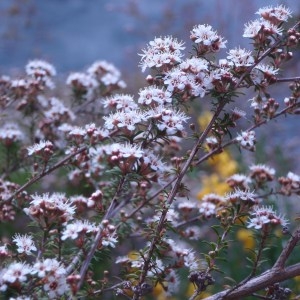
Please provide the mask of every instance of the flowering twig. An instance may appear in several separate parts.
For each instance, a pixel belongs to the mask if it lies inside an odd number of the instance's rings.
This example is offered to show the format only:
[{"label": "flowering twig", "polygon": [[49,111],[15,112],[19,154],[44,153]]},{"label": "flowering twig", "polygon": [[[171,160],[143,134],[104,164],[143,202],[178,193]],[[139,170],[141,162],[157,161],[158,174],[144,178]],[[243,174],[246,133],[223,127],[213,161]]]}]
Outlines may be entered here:
[{"label": "flowering twig", "polygon": [[[97,234],[94,239],[91,246],[86,258],[82,264],[80,271],[80,279],[77,285],[77,289],[79,290],[83,283],[85,278],[85,275],[89,267],[91,261],[96,251],[100,241],[103,228],[102,229],[102,224],[100,224],[99,227]],[[117,200],[123,188],[124,183],[125,181],[125,177],[122,177],[120,180],[114,196],[103,218],[103,220],[108,220],[113,216],[113,212],[114,208],[118,205]]]},{"label": "flowering twig", "polygon": [[86,148],[88,147],[84,146],[73,152],[68,155],[63,159],[51,167],[45,170],[39,174],[35,176],[19,188],[8,198],[8,201],[10,201],[20,193],[33,184],[38,181],[42,178],[51,173],[55,170],[63,166],[71,159],[78,154],[79,154],[88,149]]},{"label": "flowering twig", "polygon": [[[182,168],[179,174],[176,178],[174,185],[171,190],[166,201],[167,207],[163,211],[155,231],[155,233],[150,245],[147,255],[145,259],[142,272],[139,281],[138,286],[140,287],[144,283],[151,259],[155,249],[155,246],[160,237],[160,234],[163,228],[166,216],[168,211],[168,207],[171,205],[175,198],[178,189],[180,185],[182,180],[186,173],[199,149],[200,146],[204,141],[212,127],[215,121],[223,109],[226,103],[227,102],[223,99],[218,106],[210,122],[193,147],[189,156],[189,157]],[[135,293],[133,299],[136,300],[140,299],[139,288],[137,288]]]},{"label": "flowering twig", "polygon": [[[300,107],[300,103],[297,102],[283,109],[275,114],[274,115],[271,119],[265,119],[249,127],[246,131],[250,131],[259,127],[282,115],[286,114],[289,110],[295,108]],[[218,153],[220,153],[221,150],[235,143],[236,142],[236,138],[234,138],[226,142],[222,145],[217,147],[217,148],[212,150],[204,155],[199,159],[195,162],[193,162],[193,165],[196,166],[200,164],[204,161],[208,159],[214,155]]]}]

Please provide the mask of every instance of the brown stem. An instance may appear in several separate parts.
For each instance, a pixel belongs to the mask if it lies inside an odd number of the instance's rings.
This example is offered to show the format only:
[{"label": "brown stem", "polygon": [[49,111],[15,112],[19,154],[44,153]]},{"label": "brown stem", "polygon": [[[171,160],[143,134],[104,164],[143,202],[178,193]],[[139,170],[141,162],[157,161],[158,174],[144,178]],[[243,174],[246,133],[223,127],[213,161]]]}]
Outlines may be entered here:
[{"label": "brown stem", "polygon": [[284,264],[296,246],[300,239],[300,229],[297,229],[286,245],[275,263],[271,269],[260,275],[249,280],[244,283],[240,284],[233,289],[220,292],[205,299],[208,300],[219,300],[240,299],[243,297],[250,295],[275,283],[280,282],[293,277],[300,275],[300,263],[284,268]]},{"label": "brown stem", "polygon": [[[192,163],[194,158],[198,151],[200,146],[204,141],[211,129],[215,121],[223,109],[226,103],[225,99],[220,103],[216,111],[209,124],[199,138],[195,144],[188,158],[177,177],[171,190],[166,201],[166,207],[163,211],[155,231],[155,234],[151,242],[149,250],[145,258],[143,269],[140,276],[138,287],[141,287],[145,280],[155,248],[155,246],[158,241],[165,222],[166,216],[168,212],[168,209],[172,203],[180,186],[182,180],[186,173],[187,173],[188,169]],[[135,293],[133,299],[136,300],[140,299],[139,288],[137,288]]]},{"label": "brown stem", "polygon": [[241,299],[252,294],[257,291],[261,290],[275,283],[281,282],[290,278],[300,275],[300,262],[284,269],[280,271],[275,268],[273,268],[258,276],[253,278],[243,285],[238,288],[228,295],[226,295],[228,291],[226,290],[205,298],[205,300],[220,300]]},{"label": "brown stem", "polygon": [[247,281],[255,276],[256,272],[257,272],[257,268],[259,264],[260,260],[262,256],[263,250],[264,249],[266,244],[267,238],[269,235],[269,229],[267,224],[266,227],[263,231],[262,233],[261,240],[254,264],[253,268],[250,275],[247,277]]},{"label": "brown stem", "polygon": [[[84,282],[85,276],[91,261],[97,249],[102,236],[102,228],[101,223],[98,229],[98,231],[90,249],[90,250],[87,255],[87,256],[83,262],[80,271],[80,279],[77,285],[77,290],[79,290]],[[124,183],[125,181],[125,177],[122,177],[120,181],[114,196],[103,218],[103,220],[107,219],[108,221],[113,215],[113,211],[117,204],[117,200],[123,188]]]},{"label": "brown stem", "polygon": [[74,152],[69,154],[65,158],[58,162],[54,165],[46,170],[45,170],[31,179],[18,189],[11,195],[7,201],[10,201],[20,193],[33,184],[39,180],[65,164],[72,158],[78,154],[79,154],[87,150],[87,147],[85,145]]},{"label": "brown stem", "polygon": [[299,81],[300,79],[300,77],[292,77],[288,78],[278,78],[277,77],[276,82],[290,82]]},{"label": "brown stem", "polygon": [[300,239],[300,229],[296,230],[281,253],[274,265],[273,268],[281,270],[283,269],[286,262],[288,258],[299,241]]}]

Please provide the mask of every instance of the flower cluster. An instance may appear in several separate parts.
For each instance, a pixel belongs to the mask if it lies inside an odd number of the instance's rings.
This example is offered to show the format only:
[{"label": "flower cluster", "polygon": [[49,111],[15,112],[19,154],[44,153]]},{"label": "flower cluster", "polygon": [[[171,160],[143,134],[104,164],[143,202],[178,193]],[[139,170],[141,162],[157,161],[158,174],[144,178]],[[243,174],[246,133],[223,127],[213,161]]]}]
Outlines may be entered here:
[{"label": "flower cluster", "polygon": [[212,29],[212,26],[208,25],[198,25],[193,28],[193,29],[190,36],[191,40],[195,42],[197,45],[197,53],[200,55],[206,54],[210,52],[217,52],[222,48],[226,48],[225,44],[228,42],[222,38],[223,37],[219,36],[217,32]]},{"label": "flower cluster", "polygon": [[162,37],[156,38],[150,42],[146,49],[144,49],[142,54],[140,54],[141,58],[141,67],[143,72],[148,68],[157,68],[165,71],[177,64],[181,62],[181,57],[184,55],[180,52],[186,48],[182,45],[185,44],[170,36]]},{"label": "flower cluster", "polygon": [[72,219],[75,212],[75,208],[70,201],[64,194],[60,193],[54,193],[51,195],[47,193],[46,194],[40,195],[36,194],[31,196],[31,201],[29,207],[24,209],[25,213],[35,219],[40,224],[44,226],[49,226],[52,224],[57,222],[62,224],[67,222],[68,220]]},{"label": "flower cluster", "polygon": [[263,207],[255,207],[248,222],[248,223],[247,227],[250,228],[261,229],[269,224],[273,225],[273,226],[277,225],[286,226],[288,223],[284,217],[276,214],[272,207],[267,207],[261,206]]},{"label": "flower cluster", "polygon": [[282,35],[282,28],[281,26],[283,22],[287,22],[288,18],[291,17],[291,11],[287,8],[282,5],[280,5],[276,7],[265,7],[258,10],[256,14],[260,15],[260,19],[252,21],[245,25],[244,33],[243,36],[250,38],[254,40],[254,45],[257,46],[263,47],[269,43],[270,43],[270,37],[277,35]]},{"label": "flower cluster", "polygon": [[113,90],[125,88],[126,86],[125,82],[121,79],[121,75],[120,71],[111,64],[105,61],[97,61],[92,65],[88,68],[86,73],[75,72],[70,74],[65,83],[72,88],[73,92],[76,97],[83,97],[88,100],[92,100],[93,96],[97,95],[97,91],[102,89],[109,90]]},{"label": "flower cluster", "polygon": [[[40,60],[30,61],[25,68],[25,74],[16,79],[5,76],[0,77],[0,106],[1,110],[0,139],[0,225],[11,223],[11,230],[0,230],[6,234],[0,238],[0,298],[14,297],[22,299],[98,298],[100,294],[110,299],[113,293],[128,298],[138,300],[149,294],[166,298],[178,294],[182,299],[187,280],[195,290],[191,300],[214,284],[226,285],[220,277],[215,281],[213,273],[219,270],[224,249],[235,251],[236,244],[231,241],[237,230],[242,229],[253,234],[254,230],[259,230],[253,265],[251,276],[258,273],[267,244],[277,224],[286,227],[289,221],[276,210],[283,207],[280,198],[300,196],[300,177],[292,172],[278,178],[277,174],[282,171],[261,163],[252,164],[260,156],[252,154],[256,149],[256,130],[274,118],[299,112],[300,84],[295,78],[279,78],[284,72],[284,62],[292,58],[292,49],[300,43],[299,24],[288,30],[283,27],[291,15],[290,10],[281,5],[275,7],[264,7],[257,12],[260,18],[245,25],[244,36],[253,39],[253,49],[249,50],[239,47],[232,48],[220,59],[215,57],[228,43],[208,24],[195,25],[189,33],[194,49],[184,58],[184,43],[171,36],[155,37],[140,54],[140,66],[143,72],[151,68],[151,74],[146,77],[146,86],[135,92],[118,91],[126,87],[119,70],[107,61],[97,61],[84,71],[70,74],[65,81],[65,89],[55,89],[56,70],[51,64]],[[281,100],[274,97],[269,85],[292,81],[288,96]],[[236,99],[241,94],[245,94],[248,89],[255,91],[250,103],[253,114],[244,112]],[[240,150],[249,150],[242,169],[228,149],[230,145],[237,145]],[[199,129],[193,122],[196,118],[192,114],[204,103],[211,110],[199,122]],[[225,294],[236,293],[248,286],[243,281]],[[20,224],[25,227],[8,236]],[[201,192],[196,196],[200,178]],[[289,249],[280,255],[293,252]],[[270,154],[270,166],[274,162]],[[299,239],[299,233],[291,237]],[[193,176],[186,176],[190,170]]]}]

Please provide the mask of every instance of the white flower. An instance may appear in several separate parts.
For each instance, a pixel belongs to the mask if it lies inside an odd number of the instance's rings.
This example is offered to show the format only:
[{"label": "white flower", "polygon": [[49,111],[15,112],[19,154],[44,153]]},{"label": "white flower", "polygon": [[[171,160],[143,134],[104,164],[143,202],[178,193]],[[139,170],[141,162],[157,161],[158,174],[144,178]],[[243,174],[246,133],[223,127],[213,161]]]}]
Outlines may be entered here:
[{"label": "white flower", "polygon": [[280,69],[275,69],[274,66],[268,65],[266,65],[261,63],[257,65],[256,64],[255,69],[256,69],[269,76],[273,75],[274,76],[278,74],[279,70]]},{"label": "white flower", "polygon": [[145,178],[146,177],[148,176],[150,180],[156,181],[161,184],[164,184],[164,175],[169,172],[170,172],[170,167],[166,165],[163,161],[150,150],[145,150],[142,157],[139,159],[138,164],[138,168],[140,168],[142,173],[144,173]]},{"label": "white flower", "polygon": [[70,135],[68,136],[84,136],[86,135],[86,131],[85,129],[81,127],[76,126],[74,127],[70,130],[68,134]]},{"label": "white flower", "polygon": [[187,228],[184,231],[185,236],[189,238],[191,240],[199,240],[202,235],[202,231],[200,227],[198,226],[191,226]]},{"label": "white flower", "polygon": [[250,176],[258,181],[272,181],[276,172],[275,169],[272,168],[262,164],[256,164],[258,165],[254,165],[250,166],[251,173]]},{"label": "white flower", "polygon": [[249,223],[247,226],[247,228],[251,228],[254,227],[256,229],[261,229],[263,225],[269,223],[269,218],[268,220],[267,216],[256,216],[258,217],[253,217],[248,221]]},{"label": "white flower", "polygon": [[105,85],[107,86],[111,85],[115,85],[120,88],[125,88],[126,86],[125,82],[121,80],[120,81],[121,74],[120,72],[115,66],[108,62],[103,60],[104,61],[97,61],[95,62],[88,68],[87,73],[93,77],[97,80],[101,82]]},{"label": "white flower", "polygon": [[130,260],[128,256],[118,256],[115,261],[116,264],[119,264],[128,263]]},{"label": "white flower", "polygon": [[192,250],[188,250],[183,254],[184,264],[187,268],[188,267],[190,272],[198,269],[199,267],[199,265],[195,256],[195,254]]},{"label": "white flower", "polygon": [[26,138],[25,137],[23,133],[19,128],[19,127],[16,123],[12,123],[6,122],[0,129],[0,140],[1,140],[6,143],[10,143],[15,142],[22,141]]},{"label": "white flower", "polygon": [[114,233],[113,235],[109,235],[102,238],[101,242],[103,246],[115,248],[116,245],[118,241],[116,236]]},{"label": "white flower", "polygon": [[76,127],[69,124],[65,123],[64,123],[58,127],[58,130],[64,132],[64,133],[68,133],[69,132],[75,128]]},{"label": "white flower", "polygon": [[298,184],[299,186],[300,182],[300,176],[292,172],[288,172],[287,177],[289,179],[293,182],[295,183],[293,184]]},{"label": "white flower", "polygon": [[165,278],[165,279],[167,282],[167,290],[166,294],[169,296],[176,294],[179,290],[180,284],[180,280],[178,275],[174,269],[170,269],[167,274]]},{"label": "white flower", "polygon": [[212,78],[205,73],[204,72],[200,72],[196,75],[192,74],[187,74],[185,89],[186,90],[193,96],[198,97],[204,97],[207,91],[211,88],[212,88]]},{"label": "white flower", "polygon": [[165,66],[169,66],[171,67],[178,63],[180,64],[182,55],[180,51],[184,49],[183,42],[179,42],[171,36],[167,36],[165,37],[156,38],[150,42],[146,49],[142,50],[140,66],[141,66],[143,72],[148,68],[152,68],[154,67],[159,68]]},{"label": "white flower", "polygon": [[118,111],[115,113],[113,113],[108,116],[103,117],[104,121],[105,119],[104,127],[109,130],[112,130],[117,128],[122,129],[122,128],[126,129],[130,131],[134,131],[135,130],[137,125],[145,121],[146,119],[145,114],[139,110],[129,110],[127,111]]},{"label": "white flower", "polygon": [[71,196],[70,198],[70,202],[74,204],[77,207],[81,207],[83,206],[91,208],[94,207],[95,203],[91,198],[84,197],[83,195],[78,195],[74,196]]},{"label": "white flower", "polygon": [[118,94],[108,97],[104,100],[102,102],[105,108],[109,107],[110,108],[114,108],[118,110],[128,111],[131,110],[138,109],[138,106],[131,95],[123,94]]},{"label": "white flower", "polygon": [[[66,198],[65,194],[61,193],[54,193],[50,196],[49,193],[45,193],[41,195],[36,194],[31,196],[32,200],[31,200],[29,208],[24,208],[25,213],[32,216],[38,220],[44,219],[48,222],[53,221],[51,222],[58,221],[64,223],[73,218],[73,216],[75,213],[75,208],[70,201]],[[55,214],[52,212],[55,211]]]},{"label": "white flower", "polygon": [[7,245],[6,244],[2,246],[0,246],[0,258],[3,257],[1,258],[8,256],[9,254],[9,252],[7,248]]},{"label": "white flower", "polygon": [[186,73],[179,68],[175,68],[166,73],[166,75],[164,78],[164,84],[167,85],[167,91],[172,92],[173,92],[176,90],[182,91],[185,87],[187,82],[187,77]]},{"label": "white flower", "polygon": [[127,144],[116,143],[112,143],[114,144],[106,145],[101,147],[97,147],[95,150],[91,151],[91,155],[94,156],[104,156],[102,155],[114,156],[118,157],[118,159],[136,158],[140,158],[144,156],[144,150],[141,149],[140,145],[136,144],[132,144],[126,143]]},{"label": "white flower", "polygon": [[208,217],[212,217],[210,216],[215,215],[216,211],[216,205],[214,203],[206,202],[201,202],[199,210],[199,213],[203,215],[208,218]]},{"label": "white flower", "polygon": [[85,125],[84,130],[85,128],[86,133],[89,138],[93,138],[96,141],[101,141],[106,138],[109,137],[109,131],[100,127],[95,127],[97,126],[93,123]]},{"label": "white flower", "polygon": [[29,86],[29,81],[24,79],[14,79],[12,80],[11,81],[11,87],[14,91],[19,90],[27,90]]},{"label": "white flower", "polygon": [[18,281],[19,282],[26,282],[27,278],[27,274],[28,275],[31,273],[32,269],[29,265],[25,263],[14,262],[10,264],[2,275],[2,278],[3,282],[13,283]]},{"label": "white flower", "polygon": [[50,97],[50,102],[51,108],[43,112],[46,118],[51,120],[54,121],[60,121],[68,119],[73,120],[76,118],[75,114],[61,102],[58,98],[52,97],[51,99]]},{"label": "white flower", "polygon": [[186,48],[183,46],[184,42],[178,42],[178,40],[177,39],[172,37],[173,36],[164,36],[166,37],[162,37],[156,38],[152,41],[149,42],[149,46],[156,51],[161,52],[166,52],[171,51],[171,52],[183,50]]},{"label": "white flower", "polygon": [[136,157],[134,158],[139,158],[143,157],[144,153],[144,150],[142,150],[140,145],[135,144],[131,144],[127,143],[125,144],[123,144],[120,148],[120,154],[121,154],[123,158],[131,158]]},{"label": "white flower", "polygon": [[225,42],[222,37],[217,34],[217,32],[212,29],[212,26],[208,25],[196,25],[198,26],[194,26],[193,31],[192,29],[190,37],[192,41],[193,41],[197,44],[202,44],[205,46],[207,46],[209,51],[215,52],[219,50],[221,48],[226,48],[225,44],[227,43],[226,39]]},{"label": "white flower", "polygon": [[201,72],[205,72],[208,71],[209,62],[207,60],[200,58],[193,57],[188,59],[187,59],[184,61],[179,65],[180,69],[187,73],[192,73],[196,75]]},{"label": "white flower", "polygon": [[253,204],[257,202],[257,196],[252,190],[252,192],[248,190],[241,190],[238,188],[236,188],[233,192],[226,195],[225,200],[228,201],[235,203],[238,199],[239,200]]},{"label": "white flower", "polygon": [[66,281],[66,277],[64,276],[57,276],[59,277],[53,276],[48,276],[47,278],[47,282],[45,283],[43,287],[46,292],[48,293],[48,297],[51,299],[57,299],[58,296],[62,296],[63,294],[69,290],[69,288]]},{"label": "white flower", "polygon": [[213,150],[214,149],[218,147],[219,143],[217,139],[215,139],[217,138],[213,136],[211,137],[207,137],[206,139],[206,143],[209,148]]},{"label": "white flower", "polygon": [[276,26],[267,20],[259,19],[260,20],[255,20],[250,22],[246,24],[245,25],[243,37],[250,38],[258,38],[261,33],[262,29],[264,29],[263,33],[267,36],[274,34],[276,34],[281,35],[283,29]]},{"label": "white flower", "polygon": [[277,25],[281,23],[282,22],[286,22],[291,15],[291,11],[290,9],[283,6],[284,5],[280,5],[276,7],[274,7],[270,6],[261,8],[255,13],[258,14],[263,18]]},{"label": "white flower", "polygon": [[216,204],[222,203],[226,202],[225,201],[224,197],[221,196],[214,193],[212,193],[204,195],[203,199],[202,197],[202,202],[208,202]]},{"label": "white flower", "polygon": [[208,62],[202,58],[193,58],[187,59],[180,64],[177,68],[174,68],[166,73],[164,80],[164,84],[167,85],[167,90],[171,92],[179,92],[185,89],[187,91],[193,96],[198,97],[198,96],[203,97],[207,91],[212,87],[212,78],[209,74],[208,69]]},{"label": "white flower", "polygon": [[249,189],[249,183],[251,183],[251,179],[245,175],[243,174],[235,174],[231,176],[226,180],[226,181],[230,187],[239,187],[243,189]]},{"label": "white flower", "polygon": [[[179,213],[175,210],[172,208],[170,208],[167,213],[166,220],[167,218],[167,221],[171,222],[173,226],[176,226],[178,223],[179,217]],[[158,222],[160,220],[160,216],[158,213],[151,218],[147,220],[148,223],[153,222]]]},{"label": "white flower", "polygon": [[42,261],[37,261],[33,266],[31,273],[36,275],[40,278],[42,278],[44,283],[43,289],[48,292],[48,297],[52,299],[65,293],[69,288],[66,283],[66,270],[65,266],[55,259],[48,258]]},{"label": "white flower", "polygon": [[258,65],[254,67],[250,74],[252,79],[255,84],[263,84],[264,86],[271,81],[271,83],[273,83],[275,79],[274,79],[279,71],[279,69],[275,69],[273,66],[269,65],[262,64],[258,64]]},{"label": "white flower", "polygon": [[283,216],[279,215],[276,214],[276,213],[271,206],[266,207],[262,206],[264,207],[255,206],[253,211],[249,220],[248,228],[254,227],[256,229],[261,229],[264,224],[278,225],[285,226],[289,223],[288,222]]},{"label": "white flower", "polygon": [[161,131],[165,130],[168,135],[174,135],[178,133],[182,133],[184,128],[183,122],[185,122],[190,118],[183,112],[179,111],[175,111],[171,108],[166,108],[163,106],[158,106],[153,109],[148,111],[147,112],[147,117],[156,120],[156,124],[157,128]]},{"label": "white flower", "polygon": [[32,254],[31,251],[37,251],[37,249],[34,243],[33,238],[32,236],[26,234],[24,235],[16,234],[13,239],[13,242],[16,244],[18,253],[27,253],[25,254],[30,255]]},{"label": "white flower", "polygon": [[151,105],[152,103],[159,104],[163,104],[170,103],[172,102],[171,93],[159,87],[153,86],[149,86],[145,88],[144,88],[139,91],[139,96],[138,103],[145,105]]},{"label": "white flower", "polygon": [[74,91],[80,93],[80,94],[88,99],[92,96],[96,88],[98,88],[99,84],[95,78],[88,74],[76,72],[69,75],[66,81],[66,84],[70,86]]},{"label": "white flower", "polygon": [[254,59],[252,55],[251,56],[251,51],[247,51],[246,49],[238,48],[234,48],[236,49],[231,49],[228,53],[227,59],[229,60],[229,64],[234,66],[237,67],[245,67],[250,66],[254,63]]},{"label": "white flower", "polygon": [[27,75],[31,76],[34,80],[38,80],[38,81],[43,83],[46,86],[52,90],[55,86],[51,78],[52,77],[56,75],[56,71],[54,67],[50,64],[44,61],[40,60],[33,60],[28,63],[25,68]]},{"label": "white flower", "polygon": [[45,277],[47,273],[48,273],[53,270],[57,270],[60,268],[60,264],[56,259],[52,259],[48,258],[42,261],[37,261],[33,266],[32,270],[32,274],[37,274],[38,277],[41,278]]},{"label": "white flower", "polygon": [[236,139],[236,140],[240,145],[243,148],[247,149],[251,151],[254,151],[255,149],[255,145],[256,141],[255,132],[253,131],[244,131],[243,133],[242,131],[240,135],[239,133]]},{"label": "white flower", "polygon": [[183,201],[179,203],[178,204],[178,209],[184,212],[190,212],[196,208],[197,208],[197,203],[192,201]]},{"label": "white flower", "polygon": [[79,234],[95,233],[97,230],[96,224],[92,223],[87,220],[77,220],[73,223],[70,223],[66,225],[64,230],[62,231],[62,235],[61,239],[64,240],[69,239],[67,238],[73,239],[73,240],[78,238]]},{"label": "white flower", "polygon": [[39,154],[46,149],[48,149],[48,151],[52,152],[53,146],[52,142],[44,140],[43,140],[38,143],[34,144],[33,146],[27,147],[28,155],[30,156],[34,154]]},{"label": "white flower", "polygon": [[56,75],[56,71],[53,65],[52,65],[45,61],[41,60],[32,60],[27,64],[25,68],[27,75],[32,75],[37,76],[35,75],[39,74],[39,76],[45,76],[52,77]]},{"label": "white flower", "polygon": [[19,296],[14,298],[12,297],[10,297],[9,300],[31,300],[32,298],[31,297],[23,296]]},{"label": "white flower", "polygon": [[239,120],[237,119],[244,118],[246,116],[246,112],[236,107],[232,110],[232,118],[233,116],[234,120]]}]

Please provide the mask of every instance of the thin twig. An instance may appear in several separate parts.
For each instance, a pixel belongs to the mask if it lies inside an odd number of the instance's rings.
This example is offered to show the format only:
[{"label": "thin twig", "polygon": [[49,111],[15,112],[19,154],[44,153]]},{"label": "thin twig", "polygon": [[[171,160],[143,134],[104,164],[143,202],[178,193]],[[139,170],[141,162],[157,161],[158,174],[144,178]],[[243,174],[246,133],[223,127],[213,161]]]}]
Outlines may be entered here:
[{"label": "thin twig", "polygon": [[[138,286],[140,286],[144,283],[150,264],[155,248],[155,246],[160,237],[160,234],[163,228],[166,217],[168,211],[168,207],[172,204],[182,180],[189,168],[193,161],[193,160],[199,149],[199,147],[204,141],[212,127],[215,121],[223,109],[226,103],[226,102],[223,98],[223,102],[220,103],[215,113],[210,122],[195,144],[188,158],[177,177],[171,190],[166,201],[167,208],[163,210],[161,217],[156,228],[155,233],[150,245],[149,250],[145,259],[142,272],[141,273],[139,281]],[[136,300],[140,299],[140,295],[138,293],[139,289],[135,289],[138,291],[134,295],[133,299]]]},{"label": "thin twig", "polygon": [[300,275],[300,263],[284,268],[284,264],[296,246],[300,239],[300,229],[297,229],[288,242],[286,246],[285,246],[277,260],[271,269],[260,275],[256,277],[250,279],[244,280],[232,289],[226,290],[206,298],[206,300],[217,300],[238,299],[244,296],[247,296],[266,287],[275,283],[280,282],[293,277]]},{"label": "thin twig", "polygon": [[18,189],[9,197],[7,201],[10,201],[20,193],[30,186],[55,170],[61,167],[67,163],[70,159],[79,154],[87,150],[87,146],[83,146],[74,152],[68,155],[63,159],[51,167],[45,170],[31,179]]},{"label": "thin twig", "polygon": [[208,297],[204,300],[227,300],[242,299],[247,296],[251,295],[255,292],[263,289],[275,283],[281,282],[283,281],[300,275],[300,263],[297,263],[286,268],[280,271],[276,268],[272,268],[264,273],[258,276],[253,278],[243,285],[238,288],[228,295],[226,295],[228,290],[223,291]]},{"label": "thin twig", "polygon": [[300,77],[288,77],[286,78],[278,78],[277,77],[276,82],[289,82],[300,81]]},{"label": "thin twig", "polygon": [[[79,290],[84,282],[85,276],[91,261],[96,251],[102,236],[102,228],[101,224],[100,224],[96,235],[89,252],[88,252],[87,256],[83,262],[80,271],[80,279],[77,285],[77,290]],[[114,196],[111,202],[109,207],[106,212],[104,218],[103,216],[103,220],[108,219],[108,220],[112,217],[112,213],[117,204],[117,199],[122,191],[125,180],[123,176],[120,181]]]},{"label": "thin twig", "polygon": [[299,229],[295,231],[295,232],[292,236],[288,242],[286,246],[283,250],[275,263],[273,268],[281,270],[282,269],[283,269],[286,262],[293,250],[296,246],[297,244],[300,240],[300,229]]}]

